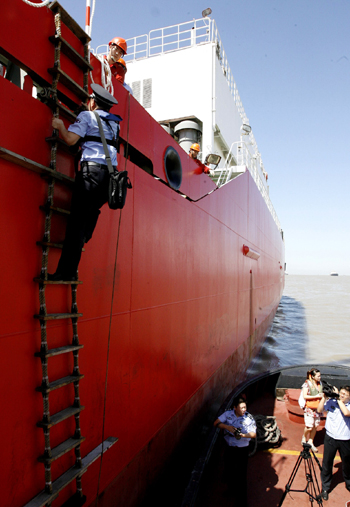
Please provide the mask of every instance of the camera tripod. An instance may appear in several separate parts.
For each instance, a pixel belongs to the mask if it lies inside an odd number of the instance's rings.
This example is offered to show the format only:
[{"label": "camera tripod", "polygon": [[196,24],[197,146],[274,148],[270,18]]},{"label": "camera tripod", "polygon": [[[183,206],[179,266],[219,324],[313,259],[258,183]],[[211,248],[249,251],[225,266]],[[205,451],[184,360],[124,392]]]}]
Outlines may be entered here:
[{"label": "camera tripod", "polygon": [[[321,494],[322,490],[317,478],[314,461],[316,462],[321,471],[321,466],[313,451],[310,454],[311,446],[307,443],[303,443],[303,450],[301,451],[285,489],[278,507],[281,507],[287,494],[292,491],[295,492],[303,492],[308,495],[312,506],[314,501],[316,501],[318,505],[323,506],[323,502]],[[301,490],[291,488],[302,461],[304,461],[305,475],[307,483],[305,489]]]}]

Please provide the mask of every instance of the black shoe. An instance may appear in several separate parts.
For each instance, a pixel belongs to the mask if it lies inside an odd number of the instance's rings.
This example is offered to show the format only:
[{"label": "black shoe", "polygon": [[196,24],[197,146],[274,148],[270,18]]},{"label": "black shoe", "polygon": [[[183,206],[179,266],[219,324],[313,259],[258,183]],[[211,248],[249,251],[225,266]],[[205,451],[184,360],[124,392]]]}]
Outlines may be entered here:
[{"label": "black shoe", "polygon": [[322,490],[322,491],[321,495],[323,500],[328,500],[329,496],[327,491],[326,490]]},{"label": "black shoe", "polygon": [[76,281],[78,277],[74,276],[70,276],[64,275],[59,272],[57,272],[53,274],[48,274],[47,279],[49,281],[57,281],[55,282],[64,281]]}]

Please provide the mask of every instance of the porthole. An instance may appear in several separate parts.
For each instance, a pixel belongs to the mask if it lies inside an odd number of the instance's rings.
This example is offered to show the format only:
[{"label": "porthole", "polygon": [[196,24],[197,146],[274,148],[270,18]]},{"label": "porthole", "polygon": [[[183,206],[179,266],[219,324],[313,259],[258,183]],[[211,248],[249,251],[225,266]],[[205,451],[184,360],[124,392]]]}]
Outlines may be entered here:
[{"label": "porthole", "polygon": [[174,148],[169,146],[165,151],[164,160],[164,167],[167,180],[169,184],[173,189],[177,190],[180,188],[182,180],[182,168],[180,156]]}]

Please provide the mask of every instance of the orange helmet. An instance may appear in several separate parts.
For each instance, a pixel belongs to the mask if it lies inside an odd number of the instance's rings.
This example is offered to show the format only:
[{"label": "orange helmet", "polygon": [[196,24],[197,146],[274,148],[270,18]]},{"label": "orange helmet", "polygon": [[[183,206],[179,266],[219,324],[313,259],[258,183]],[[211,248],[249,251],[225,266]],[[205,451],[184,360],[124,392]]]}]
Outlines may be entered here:
[{"label": "orange helmet", "polygon": [[199,144],[195,143],[191,145],[190,149],[195,151],[200,152],[200,148]]},{"label": "orange helmet", "polygon": [[127,71],[127,69],[126,64],[123,58],[121,58],[116,62],[119,64],[125,69],[125,74]]},{"label": "orange helmet", "polygon": [[118,37],[114,37],[113,39],[109,41],[109,47],[112,43],[115,44],[122,49],[124,55],[127,54],[127,44],[125,40],[125,39]]}]

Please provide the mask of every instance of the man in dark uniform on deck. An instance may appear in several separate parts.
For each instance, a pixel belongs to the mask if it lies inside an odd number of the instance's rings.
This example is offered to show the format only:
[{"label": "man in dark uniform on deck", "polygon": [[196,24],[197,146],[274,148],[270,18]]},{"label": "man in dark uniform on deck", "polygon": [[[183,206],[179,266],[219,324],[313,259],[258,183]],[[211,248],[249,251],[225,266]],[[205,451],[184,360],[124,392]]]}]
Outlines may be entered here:
[{"label": "man in dark uniform on deck", "polygon": [[102,125],[114,170],[117,170],[117,142],[119,134],[119,125],[120,117],[108,113],[112,106],[118,103],[114,97],[98,84],[91,84],[93,92],[88,107],[88,111],[83,111],[78,116],[75,123],[69,126],[67,131],[62,120],[53,117],[52,124],[53,128],[58,130],[64,141],[69,145],[75,145],[80,139],[82,152],[80,170],[77,174],[73,191],[71,211],[68,221],[63,248],[56,272],[48,275],[48,280],[55,281],[63,280],[67,281],[76,279],[77,270],[81,255],[83,245],[91,239],[102,205],[106,203],[108,199],[109,174],[104,150],[97,121],[93,111],[97,112],[102,121]]},{"label": "man in dark uniform on deck", "polygon": [[254,418],[247,411],[246,401],[241,396],[234,401],[233,410],[226,411],[214,422],[214,426],[224,430],[226,443],[225,452],[225,472],[230,492],[235,501],[235,507],[247,507],[247,478],[248,456],[249,452],[248,448],[250,439],[256,438],[256,424]]}]

